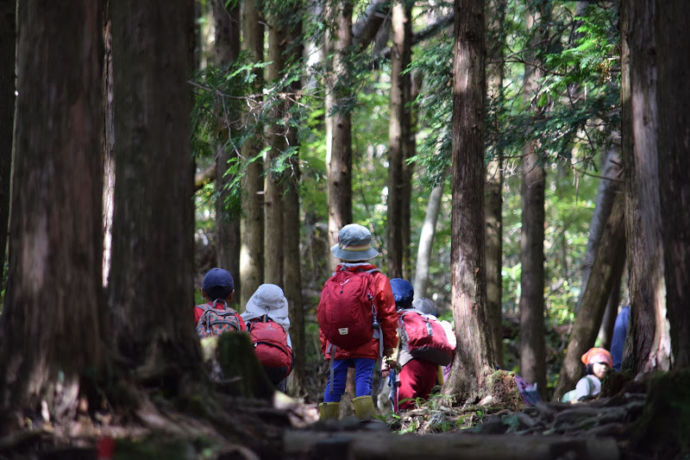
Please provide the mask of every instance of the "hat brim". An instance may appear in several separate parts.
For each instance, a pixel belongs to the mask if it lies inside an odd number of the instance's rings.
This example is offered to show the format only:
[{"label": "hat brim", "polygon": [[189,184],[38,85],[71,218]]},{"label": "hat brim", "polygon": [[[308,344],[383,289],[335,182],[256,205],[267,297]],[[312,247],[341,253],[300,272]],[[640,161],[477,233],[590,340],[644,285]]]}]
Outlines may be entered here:
[{"label": "hat brim", "polygon": [[378,251],[370,247],[369,249],[362,251],[352,251],[344,250],[340,248],[339,244],[337,244],[333,246],[332,245],[331,250],[332,254],[337,258],[348,261],[353,261],[368,260],[377,256],[378,255]]}]

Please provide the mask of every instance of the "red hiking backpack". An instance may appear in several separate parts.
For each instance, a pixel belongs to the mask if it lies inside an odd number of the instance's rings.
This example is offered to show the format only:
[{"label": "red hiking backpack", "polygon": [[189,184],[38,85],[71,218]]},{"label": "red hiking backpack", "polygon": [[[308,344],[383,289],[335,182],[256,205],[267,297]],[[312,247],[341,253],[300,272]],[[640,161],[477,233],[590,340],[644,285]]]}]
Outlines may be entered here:
[{"label": "red hiking backpack", "polygon": [[450,363],[453,357],[454,347],[450,342],[440,321],[432,315],[427,315],[414,310],[404,310],[400,315],[400,329],[406,340],[408,350],[414,358],[421,359],[440,365],[446,365]]},{"label": "red hiking backpack", "polygon": [[254,346],[255,355],[264,368],[270,369],[272,368],[285,369],[285,376],[287,376],[292,369],[293,357],[292,352],[287,343],[287,335],[282,326],[264,315],[263,317],[254,319],[249,322],[248,328],[252,342]]},{"label": "red hiking backpack", "polygon": [[375,321],[376,309],[374,303],[374,295],[371,288],[373,278],[371,274],[377,271],[377,269],[355,272],[342,268],[324,283],[317,312],[317,318],[320,329],[331,344],[346,350],[354,349],[375,337],[374,330],[379,324]]},{"label": "red hiking backpack", "polygon": [[238,313],[233,309],[223,302],[223,308],[216,308],[217,300],[211,306],[204,304],[196,306],[204,311],[203,312],[196,326],[196,330],[200,338],[219,335],[223,333],[241,331],[241,325]]}]

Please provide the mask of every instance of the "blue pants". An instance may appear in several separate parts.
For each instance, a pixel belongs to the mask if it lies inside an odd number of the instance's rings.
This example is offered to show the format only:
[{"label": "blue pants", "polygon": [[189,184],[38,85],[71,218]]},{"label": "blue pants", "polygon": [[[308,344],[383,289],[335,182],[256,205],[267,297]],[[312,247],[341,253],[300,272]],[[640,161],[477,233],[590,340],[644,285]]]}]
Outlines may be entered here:
[{"label": "blue pants", "polygon": [[350,366],[355,368],[355,388],[356,397],[368,395],[371,395],[373,372],[376,360],[369,358],[351,358],[353,359],[333,360],[333,381],[331,381],[329,372],[329,380],[324,393],[324,402],[339,402],[346,386],[347,371]]}]

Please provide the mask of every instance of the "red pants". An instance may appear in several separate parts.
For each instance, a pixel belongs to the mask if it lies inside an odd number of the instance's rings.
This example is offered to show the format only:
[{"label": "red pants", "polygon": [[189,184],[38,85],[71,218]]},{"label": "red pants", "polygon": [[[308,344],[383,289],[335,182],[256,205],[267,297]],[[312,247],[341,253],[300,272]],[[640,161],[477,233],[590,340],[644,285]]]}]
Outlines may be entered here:
[{"label": "red pants", "polygon": [[[412,359],[403,366],[400,372],[400,384],[398,392],[399,409],[409,409],[415,406],[415,402],[414,398],[427,398],[437,381],[437,365],[430,362],[416,359]],[[412,398],[407,401],[402,400]]]}]

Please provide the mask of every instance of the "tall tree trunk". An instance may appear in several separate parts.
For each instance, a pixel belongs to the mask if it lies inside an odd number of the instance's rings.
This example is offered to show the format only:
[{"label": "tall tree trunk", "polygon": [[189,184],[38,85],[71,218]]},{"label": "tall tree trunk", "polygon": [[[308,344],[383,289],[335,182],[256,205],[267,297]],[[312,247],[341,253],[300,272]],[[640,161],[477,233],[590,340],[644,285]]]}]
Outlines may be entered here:
[{"label": "tall tree trunk", "polygon": [[0,71],[0,289],[4,278],[4,270],[7,241],[7,233],[10,205],[10,190],[12,159],[13,130],[15,106],[15,63],[16,29],[15,18],[16,0],[0,0],[0,67],[3,71]]},{"label": "tall tree trunk", "polygon": [[655,0],[630,1],[626,0],[622,5],[623,78],[621,94],[623,109],[622,128],[624,169],[626,177],[626,236],[628,243],[627,259],[629,270],[629,288],[631,304],[631,324],[629,332],[632,336],[634,363],[634,372],[645,373],[655,370],[667,370],[670,366],[670,335],[666,312],[666,287],[664,277],[663,254],[661,235],[661,205],[659,195],[659,169],[657,153],[658,110],[656,84],[657,62],[653,29],[655,18]]},{"label": "tall tree trunk", "polygon": [[[271,113],[268,131],[268,139],[270,147],[266,152],[264,166],[266,172],[264,182],[264,282],[280,285],[283,283],[283,255],[284,251],[283,202],[283,174],[277,170],[279,156],[284,154],[287,148],[285,128],[282,121],[288,115],[285,100],[275,103]],[[287,35],[286,27],[283,23],[283,19],[275,11],[269,13],[268,21],[269,37],[267,79],[270,85],[279,86],[281,78],[285,71],[285,59],[284,54]]]},{"label": "tall tree trunk", "polygon": [[115,174],[115,164],[114,151],[115,147],[114,128],[114,106],[112,52],[112,25],[110,15],[110,0],[106,0],[105,15],[106,13],[104,40],[105,45],[103,78],[104,82],[103,93],[104,103],[104,129],[102,150],[104,155],[103,186],[103,243],[102,284],[107,287],[111,262],[112,248],[112,228],[114,208]]},{"label": "tall tree trunk", "polygon": [[[336,2],[329,2],[326,9],[327,20],[332,25],[326,34],[326,56],[333,54],[326,82],[326,108],[327,188],[329,241],[331,245],[337,244],[338,230],[352,221],[352,165],[351,120],[350,110],[347,106],[348,99],[353,97],[350,86],[351,78],[348,57],[352,43],[352,0],[343,0]],[[338,261],[331,257],[331,266],[335,267]]]},{"label": "tall tree trunk", "polygon": [[586,289],[597,252],[598,245],[612,209],[614,201],[621,191],[623,180],[623,168],[619,152],[615,147],[606,152],[602,167],[603,173],[599,185],[595,206],[590,225],[587,246],[581,270],[582,278],[580,295],[578,301],[577,308],[578,310]]},{"label": "tall tree trunk", "polygon": [[[602,178],[600,182],[593,215],[591,220],[587,247],[582,267],[582,278],[581,289],[576,310],[579,310],[582,299],[589,282],[589,278],[600,239],[611,211],[614,200],[618,194],[622,193],[623,171],[619,150],[621,146],[617,144],[603,156],[602,167]],[[603,348],[609,349],[620,298],[621,281],[624,267],[625,253],[616,258],[621,260],[616,266],[611,292],[607,294],[608,298],[607,303],[597,339]],[[602,281],[597,279],[592,281],[598,283]]]},{"label": "tall tree trunk", "polygon": [[[284,291],[289,304],[292,343],[294,354],[294,365],[288,384],[289,394],[300,396],[306,394],[305,366],[306,358],[305,313],[302,295],[301,256],[300,246],[301,236],[301,227],[299,193],[300,178],[299,157],[299,141],[297,129],[292,126],[288,128],[287,137],[289,147],[296,149],[288,159],[289,168],[285,178],[285,189],[283,223],[284,260],[283,283]],[[289,27],[287,42],[291,44],[287,51],[286,62],[301,63],[303,47],[295,45],[302,41],[302,23],[298,23]],[[297,99],[302,89],[301,81],[297,78],[290,87],[291,98]],[[303,1],[297,0],[294,6],[301,8]]]},{"label": "tall tree trunk", "polygon": [[428,199],[424,221],[422,225],[418,247],[416,268],[414,280],[414,288],[415,296],[418,298],[427,296],[427,292],[431,254],[438,216],[440,211],[445,181],[444,176],[437,185],[433,187]]},{"label": "tall tree trunk", "polygon": [[[109,291],[118,348],[135,378],[145,382],[164,382],[174,386],[186,375],[196,375],[200,370],[200,351],[191,313],[193,302],[193,195],[194,175],[190,143],[191,90],[188,81],[191,75],[193,59],[193,2],[189,0],[148,1],[124,0],[112,4],[116,158],[115,211],[113,225],[113,249]],[[161,307],[167,313],[161,316]]]},{"label": "tall tree trunk", "polygon": [[561,369],[559,381],[554,393],[554,399],[559,400],[564,393],[573,388],[583,373],[580,356],[593,346],[609,299],[609,294],[614,288],[614,284],[620,283],[620,274],[623,269],[625,258],[625,237],[624,198],[623,193],[619,192],[615,196],[607,221],[602,230],[591,271],[590,279],[598,281],[588,283],[578,310],[572,332],[569,340],[565,358]]},{"label": "tall tree trunk", "polygon": [[[499,366],[503,365],[502,341],[503,337],[502,316],[502,228],[503,150],[497,142],[493,147],[493,155],[487,166],[485,190],[486,244],[486,274],[487,292],[486,315],[491,342],[494,348],[496,360]],[[502,105],[503,92],[505,31],[504,27],[506,0],[491,0],[487,3],[489,10],[489,20],[487,33],[489,45],[487,51],[487,103],[497,108],[489,119],[495,133],[499,133],[498,107]]]},{"label": "tall tree trunk", "polygon": [[452,169],[453,177],[451,240],[451,290],[453,315],[457,340],[457,347],[451,374],[443,389],[444,393],[473,398],[479,395],[496,360],[486,330],[485,308],[486,296],[484,257],[484,163],[483,156],[484,148],[482,135],[484,99],[484,0],[456,0],[454,4],[455,18],[453,61]]},{"label": "tall tree trunk", "polygon": [[[287,180],[284,210],[284,236],[283,240],[285,244],[284,257],[284,280],[283,284],[286,297],[289,302],[292,344],[294,353],[294,364],[288,386],[290,395],[304,395],[306,391],[305,369],[306,357],[305,312],[302,294],[302,288],[300,240],[300,229],[299,178],[300,180],[299,159],[296,155],[290,158],[290,175]],[[292,129],[288,135],[291,145],[296,145],[297,139],[296,133]]]},{"label": "tall tree trunk", "polygon": [[[530,140],[523,146],[522,179],[521,268],[520,323],[520,373],[527,382],[536,383],[542,397],[546,397],[545,336],[544,313],[544,259],[545,187],[546,177],[539,150],[541,146],[537,140]],[[540,72],[535,62],[537,53],[536,49],[541,43],[541,39],[544,35],[544,24],[543,12],[529,11],[527,17],[527,28],[532,31],[528,61],[525,66],[523,99],[532,107],[534,117],[541,116],[536,104],[530,103],[537,94]]]},{"label": "tall tree trunk", "polygon": [[[410,75],[404,72],[410,62],[411,16],[411,3],[407,0],[397,0],[393,3],[392,14],[393,41],[391,59],[391,76],[389,134],[389,153],[387,219],[388,242],[387,247],[387,265],[388,273],[391,278],[403,277],[403,265],[404,255],[410,244],[403,240],[404,230],[409,229],[410,184],[409,169],[405,162],[409,155],[410,115],[408,104],[410,100]],[[405,218],[409,219],[406,226],[404,221]]]},{"label": "tall tree trunk", "polygon": [[[239,115],[235,109],[236,104],[220,101],[217,108],[218,124],[218,138],[215,146],[216,156],[215,193],[217,265],[228,269],[236,279],[235,288],[237,299],[241,294],[241,279],[237,276],[239,272],[240,228],[240,213],[238,208],[230,203],[229,185],[232,180],[232,176],[226,174],[230,159],[237,160],[237,153],[230,147],[233,128],[237,129],[237,119]],[[240,50],[240,11],[239,2],[227,2],[223,0],[212,0],[213,15],[215,28],[215,36],[214,55],[215,65],[221,68],[226,68],[238,58]]]},{"label": "tall tree trunk", "polygon": [[412,183],[414,171],[414,164],[408,163],[411,158],[415,157],[417,153],[416,142],[416,138],[418,114],[418,107],[415,103],[421,89],[423,81],[423,75],[421,71],[414,71],[409,73],[410,90],[409,97],[409,126],[408,133],[405,143],[405,156],[403,167],[404,186],[401,192],[403,199],[403,203],[407,203],[403,208],[403,226],[402,230],[403,248],[403,278],[412,280],[416,270],[416,266],[413,266],[411,253],[412,239],[412,231],[411,224],[412,216],[411,212],[412,192],[413,190]]},{"label": "tall tree trunk", "polygon": [[[102,172],[101,139],[103,127],[102,84],[103,52],[103,4],[89,0],[47,3],[27,0],[18,5],[17,80],[16,136],[9,252],[9,278],[1,320],[0,373],[0,413],[9,417],[11,410],[37,407],[42,398],[50,396],[49,408],[53,416],[76,415],[79,380],[90,371],[98,371],[104,360],[102,329],[103,296],[101,278],[102,248]],[[65,392],[56,392],[58,382]],[[58,406],[65,408],[61,414]]]},{"label": "tall tree trunk", "polygon": [[[254,135],[249,137],[241,146],[241,153],[246,164],[242,181],[242,215],[240,221],[241,244],[240,259],[240,283],[242,287],[240,295],[240,304],[244,306],[263,280],[264,237],[263,182],[263,163],[259,155],[262,149],[261,125],[254,121],[261,102],[261,93],[263,85],[262,70],[255,70],[253,84],[249,86],[250,95],[247,102],[250,111],[243,113],[243,125],[254,126]],[[263,26],[258,9],[257,0],[248,0],[243,2],[242,17],[242,48],[248,55],[252,63],[263,62]]]},{"label": "tall tree trunk", "polygon": [[690,216],[687,211],[690,200],[690,189],[688,178],[690,171],[690,118],[688,112],[690,101],[690,91],[688,87],[690,46],[690,37],[687,32],[690,16],[687,3],[676,0],[669,0],[662,2],[657,1],[656,33],[655,37],[658,53],[658,88],[657,95],[658,107],[664,107],[659,113],[659,133],[657,141],[661,182],[660,194],[666,280],[666,295],[675,368],[690,367],[690,313],[688,298],[690,286]]}]

